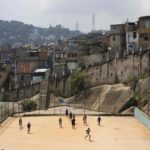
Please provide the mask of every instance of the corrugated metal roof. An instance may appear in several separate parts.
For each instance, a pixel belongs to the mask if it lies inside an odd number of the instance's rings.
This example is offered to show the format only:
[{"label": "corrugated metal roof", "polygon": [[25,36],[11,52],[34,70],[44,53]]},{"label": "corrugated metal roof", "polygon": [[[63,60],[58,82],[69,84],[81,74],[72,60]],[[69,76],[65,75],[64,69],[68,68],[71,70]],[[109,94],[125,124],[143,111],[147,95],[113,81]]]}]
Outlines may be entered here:
[{"label": "corrugated metal roof", "polygon": [[35,73],[40,72],[45,72],[49,70],[50,69],[37,69],[33,72],[37,72]]}]

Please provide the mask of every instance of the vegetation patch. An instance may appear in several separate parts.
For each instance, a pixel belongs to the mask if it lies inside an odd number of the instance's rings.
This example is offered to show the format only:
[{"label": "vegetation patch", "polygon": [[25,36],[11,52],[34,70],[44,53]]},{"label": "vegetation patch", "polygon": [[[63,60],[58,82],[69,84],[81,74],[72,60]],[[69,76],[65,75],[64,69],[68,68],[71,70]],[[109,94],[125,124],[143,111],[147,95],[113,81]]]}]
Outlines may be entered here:
[{"label": "vegetation patch", "polygon": [[76,73],[72,74],[71,79],[71,88],[75,94],[76,93],[77,93],[84,90],[86,86],[85,87],[86,81],[85,83],[86,73],[84,72],[74,72]]},{"label": "vegetation patch", "polygon": [[33,111],[37,109],[38,104],[36,102],[29,99],[30,100],[24,100],[21,104],[22,108],[24,112],[27,111]]}]

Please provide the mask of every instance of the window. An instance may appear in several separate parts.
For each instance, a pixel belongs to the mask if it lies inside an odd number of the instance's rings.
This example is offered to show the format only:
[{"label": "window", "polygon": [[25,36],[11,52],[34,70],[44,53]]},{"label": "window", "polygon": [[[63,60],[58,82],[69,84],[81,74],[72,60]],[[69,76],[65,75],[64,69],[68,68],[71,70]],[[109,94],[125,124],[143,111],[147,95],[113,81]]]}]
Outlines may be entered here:
[{"label": "window", "polygon": [[148,33],[142,33],[139,35],[141,36],[139,37],[144,39],[144,41],[148,41],[150,36],[149,35]]},{"label": "window", "polygon": [[22,74],[21,76],[21,80],[24,80],[24,76]]},{"label": "window", "polygon": [[148,41],[149,39],[149,34],[148,33],[144,33],[144,41]]},{"label": "window", "polygon": [[149,39],[149,37],[148,36],[144,36],[144,41],[148,41]]},{"label": "window", "polygon": [[129,44],[129,48],[133,48],[133,45],[131,44]]},{"label": "window", "polygon": [[114,35],[113,40],[114,42],[116,39]]},{"label": "window", "polygon": [[111,30],[115,30],[115,26],[113,26],[112,25]]},{"label": "window", "polygon": [[136,39],[137,37],[137,33],[135,32],[133,32],[133,38]]},{"label": "window", "polygon": [[150,26],[150,22],[148,20],[145,24],[145,28],[149,28]]},{"label": "window", "polygon": [[144,38],[144,34],[142,33],[141,32],[139,36],[141,37],[139,38]]}]

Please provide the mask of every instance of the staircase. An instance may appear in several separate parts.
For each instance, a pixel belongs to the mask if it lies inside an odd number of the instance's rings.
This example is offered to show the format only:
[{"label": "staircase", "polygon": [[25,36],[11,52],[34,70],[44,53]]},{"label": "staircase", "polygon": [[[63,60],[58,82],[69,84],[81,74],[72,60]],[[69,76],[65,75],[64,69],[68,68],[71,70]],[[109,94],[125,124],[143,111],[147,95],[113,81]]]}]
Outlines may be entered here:
[{"label": "staircase", "polygon": [[45,80],[41,82],[40,95],[39,109],[42,110],[46,110],[48,105],[49,99],[49,86],[48,82],[49,84],[48,80]]}]

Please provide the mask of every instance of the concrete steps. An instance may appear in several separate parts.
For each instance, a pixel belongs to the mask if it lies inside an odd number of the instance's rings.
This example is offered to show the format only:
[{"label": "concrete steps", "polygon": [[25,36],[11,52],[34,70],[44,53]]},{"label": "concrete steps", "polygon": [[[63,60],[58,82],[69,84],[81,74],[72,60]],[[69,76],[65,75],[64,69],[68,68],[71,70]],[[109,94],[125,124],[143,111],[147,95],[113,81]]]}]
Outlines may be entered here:
[{"label": "concrete steps", "polygon": [[45,110],[47,107],[47,100],[49,99],[48,96],[49,98],[49,93],[48,88],[49,90],[48,85],[49,85],[47,80],[41,82],[40,95],[39,109],[41,110]]}]

